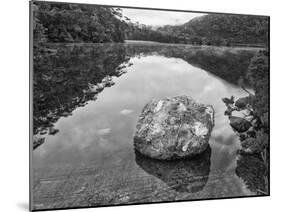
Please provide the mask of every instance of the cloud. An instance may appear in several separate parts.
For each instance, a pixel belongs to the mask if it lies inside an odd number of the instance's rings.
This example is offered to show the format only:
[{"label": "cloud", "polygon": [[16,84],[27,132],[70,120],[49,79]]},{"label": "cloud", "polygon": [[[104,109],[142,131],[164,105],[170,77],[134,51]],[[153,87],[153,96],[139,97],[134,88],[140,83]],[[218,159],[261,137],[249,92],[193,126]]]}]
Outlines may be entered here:
[{"label": "cloud", "polygon": [[155,10],[139,9],[135,9],[123,8],[122,11],[123,11],[123,15],[126,16],[131,19],[132,22],[138,22],[141,24],[156,26],[171,25],[176,25],[183,24],[187,22],[193,18],[196,17],[200,16],[205,15],[204,13],[200,13],[182,12],[165,11]]},{"label": "cloud", "polygon": [[96,132],[100,135],[105,135],[110,133],[111,131],[111,129],[109,128],[103,128],[105,129],[100,129]]},{"label": "cloud", "polygon": [[120,114],[123,115],[128,115],[132,113],[133,111],[134,110],[126,109],[122,109],[124,110],[120,111]]}]

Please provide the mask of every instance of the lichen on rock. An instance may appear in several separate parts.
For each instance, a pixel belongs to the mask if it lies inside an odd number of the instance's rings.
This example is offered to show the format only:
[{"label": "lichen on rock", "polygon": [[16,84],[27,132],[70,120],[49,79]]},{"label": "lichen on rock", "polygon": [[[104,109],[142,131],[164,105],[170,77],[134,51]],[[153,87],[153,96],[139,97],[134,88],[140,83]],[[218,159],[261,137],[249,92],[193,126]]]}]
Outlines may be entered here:
[{"label": "lichen on rock", "polygon": [[152,100],[147,104],[145,105],[139,118],[134,136],[134,144],[137,151],[149,157],[159,159],[166,160],[177,159],[197,155],[205,151],[208,146],[208,142],[214,123],[214,110],[212,106],[198,103],[190,97],[186,96],[178,96],[174,97],[169,97],[158,100]]}]

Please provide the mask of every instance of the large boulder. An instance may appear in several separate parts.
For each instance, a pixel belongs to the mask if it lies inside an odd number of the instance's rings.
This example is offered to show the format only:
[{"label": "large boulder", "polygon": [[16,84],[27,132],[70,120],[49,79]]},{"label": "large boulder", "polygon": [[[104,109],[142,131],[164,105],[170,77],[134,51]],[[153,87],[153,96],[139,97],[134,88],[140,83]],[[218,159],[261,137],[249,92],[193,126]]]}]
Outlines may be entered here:
[{"label": "large boulder", "polygon": [[205,151],[208,146],[208,142],[214,123],[214,111],[213,106],[196,103],[191,97],[185,96],[178,96],[174,97],[169,97],[159,100],[152,100],[147,104],[145,105],[139,118],[134,136],[134,141],[135,149],[142,154],[152,158],[165,160],[178,159],[197,155]]}]

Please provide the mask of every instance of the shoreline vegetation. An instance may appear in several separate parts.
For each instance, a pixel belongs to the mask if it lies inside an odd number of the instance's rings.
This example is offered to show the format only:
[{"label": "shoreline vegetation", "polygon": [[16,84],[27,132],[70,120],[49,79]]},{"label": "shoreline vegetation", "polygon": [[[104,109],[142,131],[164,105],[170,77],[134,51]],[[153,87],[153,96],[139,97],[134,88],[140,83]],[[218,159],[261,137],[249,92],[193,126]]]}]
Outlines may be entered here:
[{"label": "shoreline vegetation", "polygon": [[[105,87],[112,86],[111,77],[123,74],[122,69],[128,65],[129,57],[125,49],[121,46],[117,49],[100,49],[83,54],[83,58],[86,62],[85,67],[88,71],[76,72],[81,69],[81,64],[75,56],[83,51],[77,46],[68,51],[64,52],[56,58],[57,50],[49,47],[48,43],[117,43],[147,41],[158,42],[167,44],[186,44],[202,46],[250,47],[261,48],[255,55],[244,53],[243,61],[234,54],[227,55],[241,67],[240,79],[235,78],[232,72],[234,62],[230,61],[228,66],[224,65],[225,61],[222,55],[213,59],[213,55],[206,55],[199,51],[200,57],[204,59],[204,63],[198,60],[198,55],[186,55],[183,59],[198,67],[207,68],[213,73],[224,79],[240,85],[242,89],[249,86],[254,90],[254,94],[249,93],[247,97],[229,98],[223,98],[227,107],[226,114],[230,120],[230,124],[237,133],[241,142],[241,149],[238,153],[238,162],[240,168],[236,170],[238,176],[248,177],[249,168],[253,169],[252,179],[245,180],[252,183],[249,187],[261,194],[268,194],[269,148],[269,59],[268,44],[269,18],[261,16],[209,14],[195,18],[184,24],[174,26],[168,25],[156,28],[138,23],[134,23],[127,17],[122,15],[122,9],[91,5],[54,3],[46,2],[33,2],[32,7],[34,14],[33,26],[34,68],[34,134],[54,134],[58,132],[52,125],[60,118],[68,116],[77,107],[82,107],[90,100],[96,99],[96,95]],[[34,149],[44,143],[44,137],[34,137]],[[177,55],[178,49],[172,48],[163,54],[171,57]],[[59,65],[63,66],[72,65],[71,74],[59,69]],[[99,54],[108,55],[108,59],[99,62]],[[239,118],[232,116],[233,111],[244,114]],[[252,161],[256,166],[247,166]],[[138,51],[132,53],[138,56]],[[93,57],[98,59],[92,62]],[[140,49],[142,53],[146,49]],[[108,80],[104,81],[105,75]],[[257,180],[262,181],[255,184]],[[231,67],[229,70],[224,67]],[[257,188],[256,185],[262,185]],[[219,69],[220,73],[216,73]]]},{"label": "shoreline vegetation", "polygon": [[[250,95],[243,97],[241,97],[234,101],[234,97],[228,98],[222,98],[227,107],[225,113],[229,118],[231,127],[232,127],[239,137],[241,143],[241,149],[237,151],[238,159],[238,167],[236,170],[237,175],[246,180],[250,189],[257,191],[260,194],[269,194],[269,181],[268,177],[269,169],[269,96],[269,53],[267,50],[260,51],[252,58],[244,79],[251,85],[255,92],[255,95],[247,91],[244,87],[243,79],[240,80],[241,87]],[[242,117],[234,116],[231,114],[234,112],[239,112]],[[249,169],[253,174],[252,176],[248,175]],[[248,163],[253,165],[247,166]],[[246,179],[250,177],[252,179]]]}]

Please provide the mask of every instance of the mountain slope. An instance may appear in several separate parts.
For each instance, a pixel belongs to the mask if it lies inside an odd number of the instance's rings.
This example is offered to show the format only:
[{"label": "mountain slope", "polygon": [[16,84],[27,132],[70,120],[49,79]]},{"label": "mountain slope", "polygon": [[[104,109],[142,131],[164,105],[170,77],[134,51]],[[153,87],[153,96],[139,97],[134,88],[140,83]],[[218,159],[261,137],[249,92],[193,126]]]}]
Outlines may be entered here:
[{"label": "mountain slope", "polygon": [[240,15],[214,14],[209,14],[207,15],[199,16],[182,25],[174,26],[166,26],[158,29],[158,30],[167,32],[172,33],[177,36],[179,42],[200,44],[215,45],[224,45],[247,44],[258,44],[267,45],[268,41],[268,30],[269,18],[264,16]]}]

